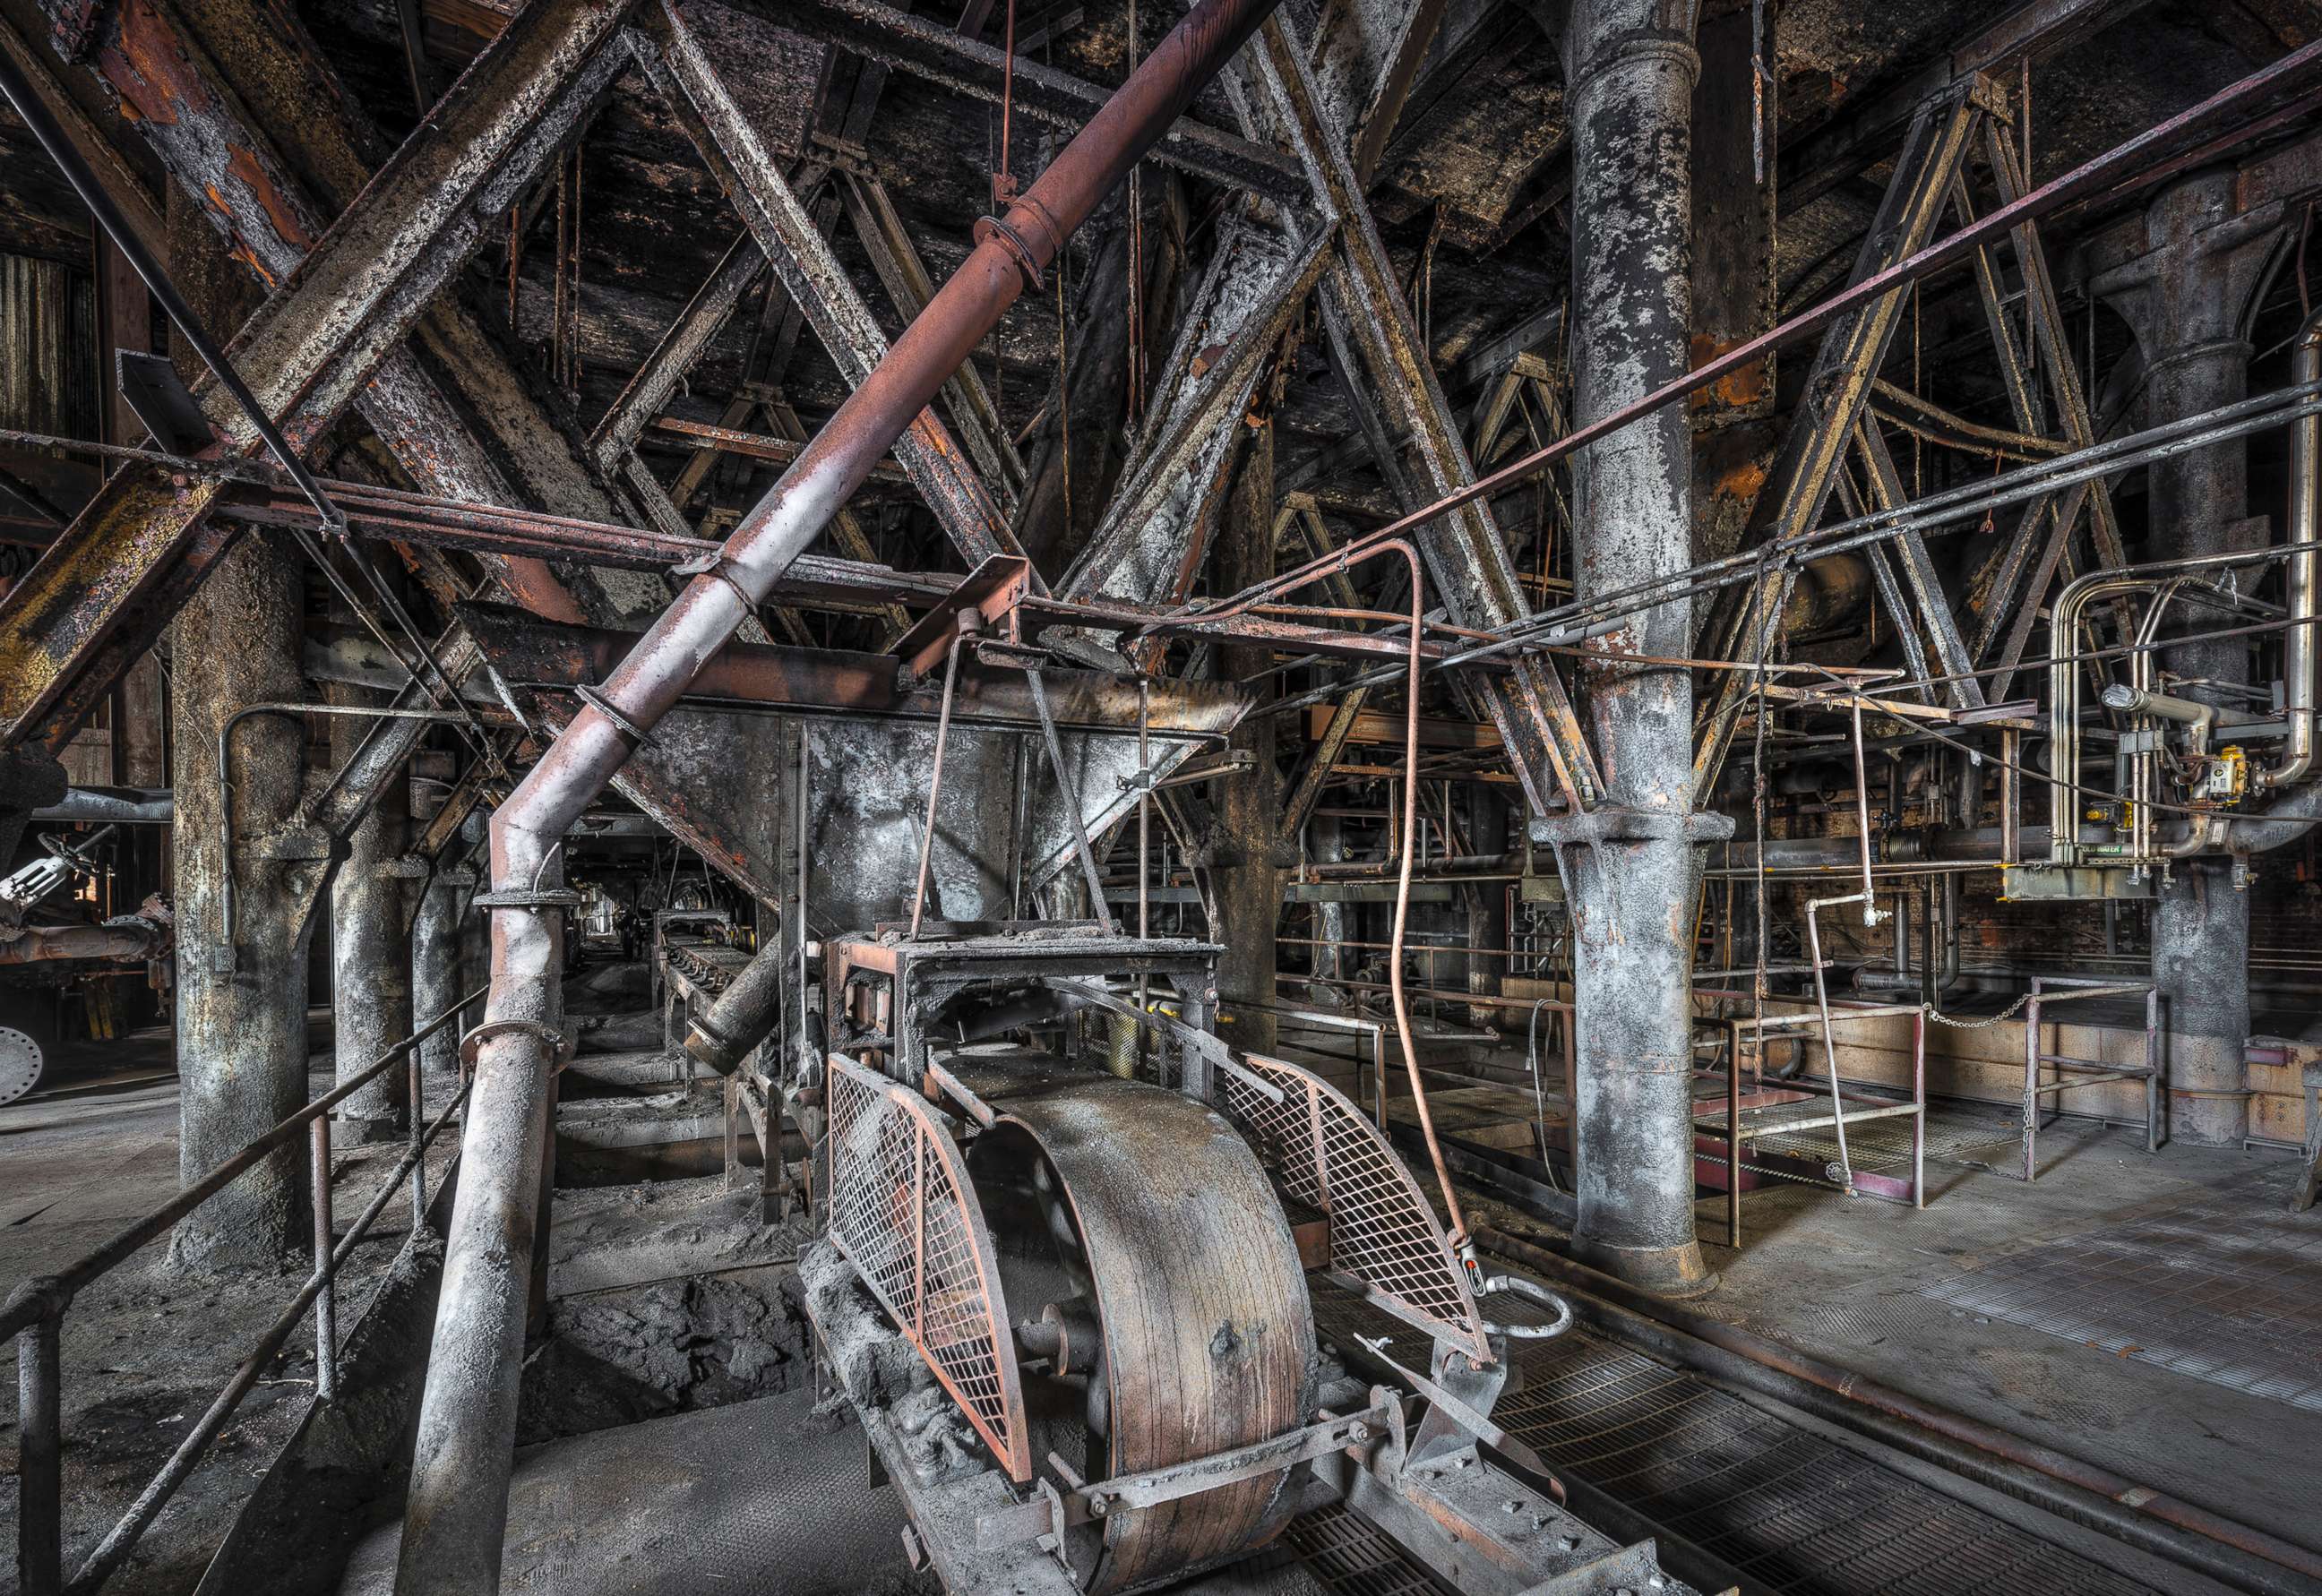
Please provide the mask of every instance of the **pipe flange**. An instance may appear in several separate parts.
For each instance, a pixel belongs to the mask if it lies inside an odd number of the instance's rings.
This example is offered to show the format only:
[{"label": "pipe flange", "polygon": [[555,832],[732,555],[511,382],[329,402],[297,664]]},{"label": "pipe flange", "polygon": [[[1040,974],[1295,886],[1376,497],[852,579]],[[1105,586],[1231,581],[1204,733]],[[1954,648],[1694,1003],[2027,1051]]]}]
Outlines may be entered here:
[{"label": "pipe flange", "polygon": [[635,747],[642,748],[652,744],[654,740],[649,731],[638,725],[607,698],[600,689],[586,684],[575,684],[570,690],[585,704],[595,709]]},{"label": "pipe flange", "polygon": [[487,908],[520,908],[533,910],[577,908],[583,901],[581,894],[570,889],[544,889],[528,890],[517,889],[479,893],[471,900],[472,906]]},{"label": "pipe flange", "polygon": [[541,1021],[517,1019],[483,1022],[463,1035],[458,1046],[458,1059],[463,1069],[473,1071],[480,1045],[503,1035],[529,1035],[549,1045],[556,1068],[562,1071],[577,1053],[578,1035]]},{"label": "pipe flange", "polygon": [[1703,810],[1687,813],[1608,805],[1592,809],[1548,816],[1532,821],[1531,829],[1533,841],[1560,847],[1657,841],[1715,842],[1730,839],[1736,829],[1732,817]]},{"label": "pipe flange", "polygon": [[1006,220],[988,215],[978,219],[972,230],[972,235],[979,244],[996,240],[1012,258],[1029,287],[1037,291],[1044,288],[1045,283],[1038,260],[1024,240]]},{"label": "pipe flange", "polygon": [[725,583],[743,604],[745,614],[754,614],[760,601],[745,588],[721,549],[715,549],[670,568],[669,575],[689,579],[699,576],[707,576]]}]

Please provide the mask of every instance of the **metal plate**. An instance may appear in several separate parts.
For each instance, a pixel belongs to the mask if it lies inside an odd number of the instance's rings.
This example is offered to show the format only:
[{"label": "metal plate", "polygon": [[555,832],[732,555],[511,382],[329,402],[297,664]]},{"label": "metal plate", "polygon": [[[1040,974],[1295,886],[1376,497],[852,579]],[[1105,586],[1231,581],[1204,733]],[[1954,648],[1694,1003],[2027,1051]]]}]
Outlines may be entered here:
[{"label": "metal plate", "polygon": [[[2155,1596],[2153,1589],[1800,1428],[1701,1380],[1581,1330],[1544,1342],[1518,1343],[1512,1354],[1521,1383],[1495,1406],[1493,1417],[1556,1468],[1590,1483],[1742,1573],[1773,1596]],[[1320,1327],[1328,1340],[1394,1331],[1393,1320],[1350,1294],[1322,1285],[1314,1295]],[[1510,1318],[1537,1319],[1531,1309],[1511,1305]]]},{"label": "metal plate", "polygon": [[[1264,1171],[1248,1145],[1220,1116],[1172,1091],[1109,1076],[1065,1079],[1038,1092],[1002,1099],[1001,1126],[1028,1135],[1061,1179],[1102,1325],[1111,1418],[1107,1477],[1166,1467],[1277,1436],[1311,1420],[1316,1347],[1305,1281],[1288,1226]],[[1174,1571],[1202,1567],[1266,1543],[1283,1525],[1284,1470],[1184,1499],[1108,1515],[1083,1586],[1092,1593],[1137,1588]]]},{"label": "metal plate", "polygon": [[29,1092],[41,1079],[46,1063],[43,1052],[38,1042],[27,1033],[14,1027],[0,1026],[0,1105],[11,1102]]}]

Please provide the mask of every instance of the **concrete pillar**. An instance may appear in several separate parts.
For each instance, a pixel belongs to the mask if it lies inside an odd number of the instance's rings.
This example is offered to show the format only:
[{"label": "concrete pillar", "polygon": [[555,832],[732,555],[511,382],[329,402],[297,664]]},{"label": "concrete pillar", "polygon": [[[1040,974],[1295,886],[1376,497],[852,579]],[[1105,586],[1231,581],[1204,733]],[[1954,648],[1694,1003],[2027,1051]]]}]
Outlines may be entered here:
[{"label": "concrete pillar", "polygon": [[[1599,640],[1583,670],[1606,800],[1594,811],[1536,823],[1535,835],[1558,844],[1573,911],[1577,955],[1579,1180],[1575,1254],[1646,1289],[1673,1293],[1704,1290],[1713,1282],[1696,1243],[1689,1099],[1691,933],[1699,840],[1713,823],[1691,812],[1691,685],[1685,671],[1621,664],[1623,654],[1682,656],[1687,652],[1689,606],[1680,600],[1641,614],[1623,632]],[[1574,424],[1584,424],[1683,374],[1688,363],[1691,96],[1698,67],[1689,0],[1577,0],[1570,14],[1565,55],[1574,141]],[[1576,582],[1581,597],[1685,568],[1691,550],[1691,443],[1683,409],[1668,406],[1583,452],[1576,461]]]},{"label": "concrete pillar", "polygon": [[[404,859],[409,828],[408,782],[398,774],[382,780],[378,795],[351,836],[347,857],[331,884],[332,974],[335,1075],[342,1081],[361,1073],[413,1030],[414,968],[407,897],[415,874]],[[342,1104],[340,1135],[350,1145],[394,1139],[405,1132],[407,1082],[404,1072],[390,1071]],[[360,746],[371,721],[343,716],[332,721],[333,759],[343,762]],[[350,707],[378,703],[382,696],[368,689],[332,684],[329,701]]]},{"label": "concrete pillar", "polygon": [[[436,1017],[473,988],[462,982],[462,919],[469,917],[467,908],[477,880],[474,871],[446,864],[436,870],[425,883],[413,925],[411,1005],[415,1024],[424,1024]],[[430,1076],[453,1074],[457,1069],[456,1050],[468,1017],[462,1017],[424,1042],[421,1050],[422,1070]]]},{"label": "concrete pillar", "polygon": [[[1275,854],[1283,802],[1275,771],[1275,723],[1260,707],[1232,734],[1231,746],[1254,755],[1253,769],[1220,780],[1217,816],[1219,841],[1212,865],[1222,923],[1212,934],[1226,947],[1218,969],[1220,999],[1275,1002],[1281,879]],[[1270,423],[1254,429],[1225,513],[1218,552],[1218,589],[1231,593],[1275,575],[1273,547],[1275,512],[1274,430]],[[1265,1052],[1275,1045],[1276,1024],[1273,1015],[1246,1009],[1238,1013],[1228,1035],[1237,1047]],[[1239,679],[1261,672],[1271,663],[1271,652],[1264,647],[1221,647],[1220,675]]]},{"label": "concrete pillar", "polygon": [[[180,1081],[180,1180],[191,1184],[307,1100],[307,959],[314,896],[327,862],[327,849],[290,827],[306,770],[303,723],[274,715],[251,716],[233,732],[230,798],[218,766],[218,734],[240,707],[259,702],[303,700],[299,643],[305,607],[301,559],[280,534],[251,531],[216,564],[171,625],[175,815],[173,875],[178,944],[177,1050]],[[278,1269],[285,1253],[307,1245],[306,1148],[296,1140],[181,1222],[172,1238],[172,1260],[188,1267]],[[168,207],[172,271],[193,308],[215,329],[238,325],[251,296],[202,216],[172,190]],[[226,857],[224,822],[232,804],[234,858]]]},{"label": "concrete pillar", "polygon": [[[1477,884],[1478,909],[1469,926],[1470,957],[1467,962],[1467,987],[1471,993],[1496,998],[1502,993],[1508,963],[1504,950],[1509,946],[1508,882],[1488,881]],[[1501,794],[1486,784],[1476,784],[1467,789],[1471,796],[1467,841],[1470,851],[1480,855],[1501,854],[1508,849],[1510,808]],[[1470,1023],[1481,1028],[1504,1025],[1508,1012],[1493,1006],[1478,1005],[1470,1011]]]},{"label": "concrete pillar", "polygon": [[[2251,229],[2235,215],[2235,174],[2222,169],[2196,174],[2166,187],[2147,208],[2145,256],[2098,285],[2135,327],[2145,359],[2148,425],[2204,412],[2246,397],[2249,348],[2242,319],[2272,238],[2272,228]],[[2171,1137],[2203,1145],[2236,1145],[2247,1131],[2244,1049],[2250,1028],[2248,905],[2226,858],[2209,857],[2178,863],[2157,889],[2153,932],[2153,976],[2164,992]],[[2153,557],[2195,556],[2263,546],[2268,530],[2247,518],[2247,458],[2244,440],[2233,440],[2155,461],[2147,469]],[[2249,639],[2171,648],[2161,656],[2163,672],[2223,684],[2245,684],[2250,677]],[[2235,697],[2179,685],[2169,691],[2242,708]],[[2181,612],[2170,630],[2206,628],[2208,615]]]},{"label": "concrete pillar", "polygon": [[[297,806],[304,769],[302,722],[269,715],[246,718],[231,736],[233,797],[220,784],[217,732],[242,706],[301,698],[297,638],[303,614],[303,578],[296,551],[271,533],[247,534],[214,570],[173,624],[172,719],[176,726],[174,897],[178,937],[177,1037],[181,1090],[180,1179],[191,1184],[307,1099],[307,963],[311,893],[324,860],[270,861],[261,855]],[[195,1212],[176,1232],[172,1256],[191,1267],[271,1267],[306,1236],[306,1147],[297,1142]],[[225,856],[224,828],[227,803],[233,805],[235,859]],[[233,926],[228,934],[229,870]]]}]

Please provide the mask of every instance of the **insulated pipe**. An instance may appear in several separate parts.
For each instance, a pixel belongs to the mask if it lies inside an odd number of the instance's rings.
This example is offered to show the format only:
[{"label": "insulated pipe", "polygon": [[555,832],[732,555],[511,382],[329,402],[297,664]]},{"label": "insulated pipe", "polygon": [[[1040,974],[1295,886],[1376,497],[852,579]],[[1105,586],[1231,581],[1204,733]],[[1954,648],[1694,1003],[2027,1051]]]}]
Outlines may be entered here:
[{"label": "insulated pipe", "polygon": [[[2317,552],[2322,552],[2322,416],[2302,415],[2291,425],[2287,543],[2291,552],[2286,573],[2286,595],[2290,625],[2284,634],[2283,669],[2287,734],[2282,758],[2255,773],[2260,789],[2282,789],[2304,780],[2314,768],[2317,657],[2313,624],[2317,612]],[[2300,327],[2293,351],[2292,382],[2322,380],[2322,311],[2317,311]]]},{"label": "insulated pipe", "polygon": [[566,830],[828,522],[1028,285],[1038,287],[1068,236],[1173,123],[1272,10],[1273,0],[1201,0],[1005,214],[976,224],[976,248],[712,558],[687,570],[690,582],[492,817],[491,988],[481,1033],[434,1341],[421,1406],[396,1589],[398,1596],[479,1596],[498,1586],[526,1314],[525,1278],[534,1245],[554,1060],[564,903],[558,852]]},{"label": "insulated pipe", "polygon": [[2142,714],[2197,728],[2196,749],[2205,747],[2217,714],[2217,707],[2119,683],[2113,683],[2104,689],[2099,698],[2106,707],[2124,713]]}]

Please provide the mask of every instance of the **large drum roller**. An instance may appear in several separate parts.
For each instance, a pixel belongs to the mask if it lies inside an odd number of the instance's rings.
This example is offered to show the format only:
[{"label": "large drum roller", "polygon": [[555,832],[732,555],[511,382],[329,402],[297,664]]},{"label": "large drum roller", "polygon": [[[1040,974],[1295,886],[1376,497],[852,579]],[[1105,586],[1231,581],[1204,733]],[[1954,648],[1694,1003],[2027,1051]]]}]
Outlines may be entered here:
[{"label": "large drum roller", "polygon": [[[1030,1454],[1038,1471],[1062,1491],[1202,1459],[1284,1434],[1311,1418],[1317,1358],[1311,1308],[1294,1239],[1266,1173],[1246,1141],[1215,1113],[1170,1090],[1108,1076],[1070,1075],[1036,1083],[980,1079],[997,1118],[974,1143],[967,1162],[990,1224],[1020,1349]],[[1092,1593],[1123,1591],[1241,1555],[1272,1537],[1287,1519],[1287,1467],[1148,1508],[1124,1507],[1067,1529],[1059,1554],[1083,1589]]]}]

